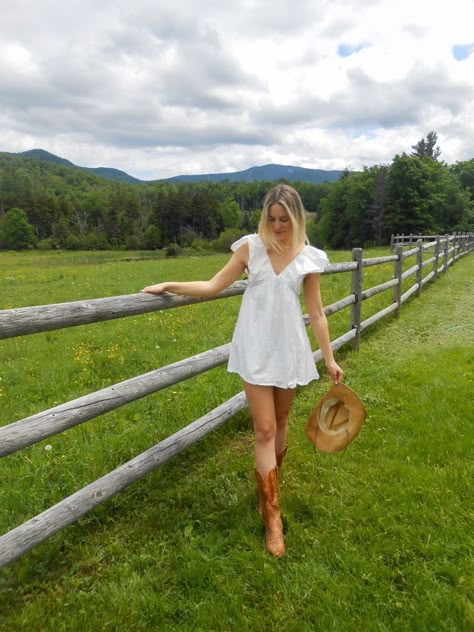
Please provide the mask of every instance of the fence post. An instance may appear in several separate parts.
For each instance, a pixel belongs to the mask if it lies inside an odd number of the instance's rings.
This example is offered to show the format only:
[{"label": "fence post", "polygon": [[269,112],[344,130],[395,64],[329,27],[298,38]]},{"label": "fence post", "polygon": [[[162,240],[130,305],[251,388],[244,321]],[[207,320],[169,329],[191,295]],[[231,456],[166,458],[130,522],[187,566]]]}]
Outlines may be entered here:
[{"label": "fence post", "polygon": [[351,290],[354,295],[355,301],[351,306],[350,317],[350,328],[356,330],[356,335],[351,342],[352,348],[357,351],[360,346],[360,326],[361,318],[362,286],[362,248],[352,248],[352,260],[357,263],[357,268],[352,273]]},{"label": "fence post", "polygon": [[444,257],[443,264],[443,272],[446,273],[448,269],[448,260],[449,240],[449,235],[445,234],[444,238],[443,249],[443,259]]},{"label": "fence post", "polygon": [[436,281],[438,274],[439,259],[440,247],[440,235],[436,235],[436,242],[434,251],[434,255],[435,259],[433,267],[434,275],[434,281]]},{"label": "fence post", "polygon": [[400,233],[398,233],[395,235],[392,234],[391,239],[391,250],[393,253],[397,245],[398,244],[399,244],[401,239],[403,243],[403,234],[400,238]]},{"label": "fence post", "polygon": [[416,276],[418,287],[416,292],[416,296],[419,297],[422,291],[423,267],[423,243],[422,239],[418,239],[416,243],[417,247],[416,260],[417,267]]},{"label": "fence post", "polygon": [[393,290],[393,301],[397,304],[397,308],[395,312],[396,317],[399,318],[400,317],[401,303],[402,278],[403,260],[403,246],[399,244],[396,246],[395,253],[397,257],[394,266],[394,276],[398,281]]}]

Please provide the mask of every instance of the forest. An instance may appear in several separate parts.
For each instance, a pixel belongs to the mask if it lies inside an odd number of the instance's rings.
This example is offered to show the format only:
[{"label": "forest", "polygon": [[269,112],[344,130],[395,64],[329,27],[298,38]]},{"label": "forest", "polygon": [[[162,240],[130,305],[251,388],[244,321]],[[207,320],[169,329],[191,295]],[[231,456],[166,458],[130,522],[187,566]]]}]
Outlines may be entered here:
[{"label": "forest", "polygon": [[[178,254],[183,248],[199,250],[228,250],[230,243],[242,234],[256,230],[265,193],[276,182],[219,182],[173,183],[162,181],[133,184],[114,182],[77,168],[0,152],[0,248],[18,250],[28,248],[86,250],[99,249],[148,250],[165,249],[168,255]],[[367,167],[358,172],[345,171],[337,181],[330,183],[291,183],[299,192],[308,213],[307,233],[311,244],[332,249],[389,244],[391,233],[440,234],[456,231],[471,232],[474,228],[474,158],[449,165],[441,160],[436,133],[431,132],[405,153],[397,154],[389,164]]]}]

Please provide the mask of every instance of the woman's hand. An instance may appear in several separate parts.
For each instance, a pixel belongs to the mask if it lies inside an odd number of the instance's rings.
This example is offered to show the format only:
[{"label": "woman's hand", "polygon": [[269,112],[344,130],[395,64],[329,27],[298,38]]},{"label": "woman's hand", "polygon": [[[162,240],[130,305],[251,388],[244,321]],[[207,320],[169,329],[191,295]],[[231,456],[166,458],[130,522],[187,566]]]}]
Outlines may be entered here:
[{"label": "woman's hand", "polygon": [[160,283],[155,285],[147,286],[140,291],[144,293],[159,294],[163,292],[167,290],[166,289],[167,283]]},{"label": "woman's hand", "polygon": [[336,385],[340,383],[342,380],[344,373],[340,366],[333,360],[326,364],[327,370],[331,378]]}]

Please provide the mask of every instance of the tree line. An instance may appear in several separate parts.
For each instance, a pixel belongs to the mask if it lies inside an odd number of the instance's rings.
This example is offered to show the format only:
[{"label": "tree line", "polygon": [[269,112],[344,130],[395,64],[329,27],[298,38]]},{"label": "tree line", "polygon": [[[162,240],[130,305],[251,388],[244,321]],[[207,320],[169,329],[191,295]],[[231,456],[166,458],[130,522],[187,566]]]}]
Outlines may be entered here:
[{"label": "tree line", "polygon": [[[170,255],[185,247],[227,250],[232,240],[245,233],[256,230],[265,193],[275,182],[168,183],[164,181],[133,185],[113,182],[76,168],[34,159],[0,154],[0,247],[11,249],[32,248],[99,249],[166,249]],[[337,182],[320,184],[290,183],[298,189],[309,215],[308,236],[311,242],[322,247],[337,248],[387,244],[392,233],[418,233],[441,234],[448,232],[473,230],[474,204],[474,159],[449,165],[439,160],[440,151],[435,133],[431,132],[412,148],[412,152],[395,156],[390,164],[365,168],[360,172],[345,172]]]}]

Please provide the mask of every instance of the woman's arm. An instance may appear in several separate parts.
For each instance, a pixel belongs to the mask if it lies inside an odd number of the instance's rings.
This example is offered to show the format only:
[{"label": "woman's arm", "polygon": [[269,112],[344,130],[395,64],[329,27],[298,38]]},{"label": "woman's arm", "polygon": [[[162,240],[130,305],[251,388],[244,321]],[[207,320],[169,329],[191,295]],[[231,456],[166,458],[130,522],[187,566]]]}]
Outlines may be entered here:
[{"label": "woman's arm", "polygon": [[217,294],[239,279],[247,266],[249,254],[248,244],[244,244],[234,253],[226,265],[211,279],[207,281],[175,282],[165,282],[145,287],[142,292],[157,294],[164,292],[170,292],[175,294],[196,297],[209,297]]},{"label": "woman's arm", "polygon": [[310,320],[311,327],[323,355],[328,372],[333,381],[337,384],[342,380],[343,375],[343,371],[335,361],[334,358],[330,340],[329,329],[327,319],[323,307],[320,290],[320,274],[308,274],[303,281],[304,297]]}]

